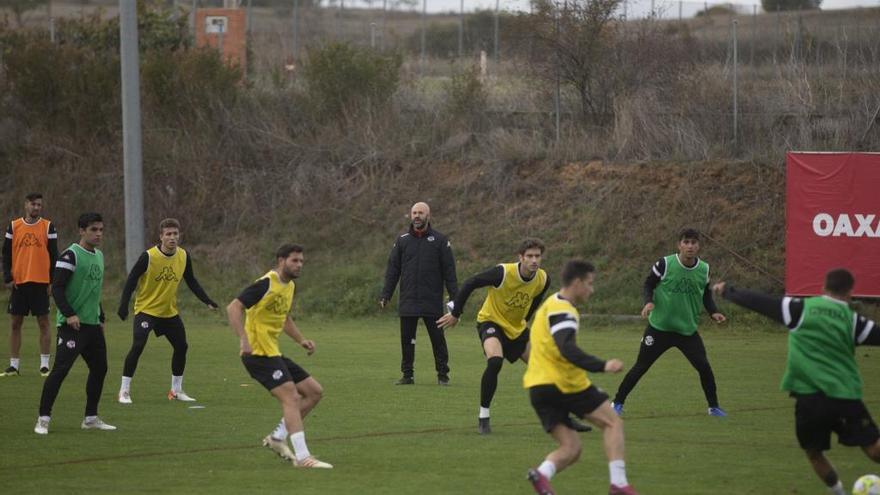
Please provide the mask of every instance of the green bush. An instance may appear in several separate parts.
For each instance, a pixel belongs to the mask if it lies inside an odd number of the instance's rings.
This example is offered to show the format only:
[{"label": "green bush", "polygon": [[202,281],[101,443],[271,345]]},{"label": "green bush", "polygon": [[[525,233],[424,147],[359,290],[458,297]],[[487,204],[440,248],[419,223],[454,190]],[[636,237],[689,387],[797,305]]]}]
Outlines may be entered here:
[{"label": "green bush", "polygon": [[315,108],[316,116],[343,121],[362,110],[375,111],[387,105],[398,86],[402,58],[398,55],[388,55],[366,48],[355,47],[347,43],[333,43],[310,51],[303,70],[308,99]]},{"label": "green bush", "polygon": [[479,68],[475,66],[470,66],[460,70],[455,71],[446,86],[447,98],[447,110],[450,115],[473,121],[486,110],[488,94],[480,78]]}]

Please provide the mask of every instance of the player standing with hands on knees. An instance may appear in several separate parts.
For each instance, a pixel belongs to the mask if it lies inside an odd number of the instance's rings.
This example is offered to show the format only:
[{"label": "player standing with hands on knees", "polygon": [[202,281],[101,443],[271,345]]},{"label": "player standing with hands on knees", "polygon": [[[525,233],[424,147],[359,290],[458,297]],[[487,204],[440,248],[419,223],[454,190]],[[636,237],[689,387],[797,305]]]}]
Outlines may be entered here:
[{"label": "player standing with hands on knees", "polygon": [[719,407],[715,378],[701,337],[697,331],[701,306],[705,308],[715,323],[723,323],[727,318],[717,310],[709,285],[709,265],[697,256],[700,249],[700,233],[693,229],[685,229],[679,233],[678,253],[662,257],[654,264],[645,281],[643,293],[645,303],[641,315],[650,321],[642,338],[637,360],[622,381],[613,402],[613,407],[618,414],[622,414],[627,397],[641,378],[664,352],[672,347],[678,348],[699,374],[702,388],[708,404],[708,415],[724,418],[728,414]]},{"label": "player standing with hands on knees", "polygon": [[831,431],[836,432],[840,445],[860,447],[871,460],[880,463],[880,434],[863,401],[862,381],[855,358],[855,346],[880,346],[880,331],[875,322],[857,314],[849,306],[855,283],[853,275],[845,269],[834,269],[826,274],[822,296],[805,298],[775,297],[743,289],[737,289],[723,281],[712,286],[715,293],[734,303],[764,315],[788,328],[788,355],[781,388],[795,398],[795,426],[797,439],[814,471],[833,495],[843,495],[847,493],[833,466],[823,453],[830,448]]},{"label": "player standing with hands on knees", "polygon": [[579,329],[579,312],[574,305],[586,302],[593,292],[594,266],[582,260],[569,260],[561,271],[561,290],[546,299],[536,312],[530,334],[531,354],[523,381],[524,387],[528,389],[531,403],[542,423],[544,430],[551,435],[559,447],[549,454],[537,468],[528,470],[528,479],[538,495],[553,495],[550,479],[556,474],[576,462],[581,454],[580,436],[568,424],[569,414],[588,420],[602,429],[604,448],[609,463],[610,495],[638,495],[627,479],[624,460],[624,432],[623,421],[615,412],[608,401],[608,395],[591,383],[587,372],[621,372],[624,364],[618,359],[603,360],[584,352],[576,343]]},{"label": "player standing with hands on knees", "polygon": [[[239,337],[241,359],[249,374],[262,385],[281,403],[283,412],[282,420],[272,433],[263,439],[263,445],[271,449],[284,459],[292,461],[295,467],[310,468],[333,468],[331,464],[319,460],[312,456],[305,441],[303,419],[321,400],[323,392],[322,386],[301,367],[280,353],[278,338],[282,331],[289,336],[311,355],[315,352],[315,343],[304,337],[290,316],[295,292],[294,280],[300,275],[304,261],[303,248],[295,244],[285,244],[276,251],[276,266],[244,291],[226,307],[230,325]],[[294,448],[292,453],[287,445],[288,436]]]}]

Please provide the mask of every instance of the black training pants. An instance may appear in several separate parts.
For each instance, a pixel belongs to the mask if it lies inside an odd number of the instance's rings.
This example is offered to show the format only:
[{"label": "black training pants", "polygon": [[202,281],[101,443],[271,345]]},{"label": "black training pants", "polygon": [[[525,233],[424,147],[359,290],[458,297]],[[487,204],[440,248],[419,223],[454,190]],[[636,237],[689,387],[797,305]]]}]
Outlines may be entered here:
[{"label": "black training pants", "polygon": [[404,376],[412,377],[414,372],[415,346],[417,326],[420,318],[424,321],[430,338],[435,360],[435,368],[438,376],[445,376],[449,374],[448,359],[448,350],[444,330],[438,327],[436,323],[437,317],[400,316],[400,321],[402,358],[401,369]]},{"label": "black training pants", "polygon": [[659,331],[648,325],[643,335],[637,360],[634,366],[628,372],[620,385],[614,401],[618,404],[623,404],[629,394],[641,378],[661,355],[672,346],[678,348],[694,368],[698,371],[702,387],[709,407],[718,407],[717,391],[713,372],[708,360],[705,348],[699,333],[687,336],[672,332]]},{"label": "black training pants", "polygon": [[100,326],[81,324],[78,331],[67,325],[60,326],[57,330],[57,346],[54,364],[50,373],[44,383],[39,410],[39,416],[49,416],[62,384],[78,356],[82,356],[89,370],[86,386],[87,401],[85,411],[85,416],[96,416],[104,381],[107,371],[107,355],[104,331]]}]

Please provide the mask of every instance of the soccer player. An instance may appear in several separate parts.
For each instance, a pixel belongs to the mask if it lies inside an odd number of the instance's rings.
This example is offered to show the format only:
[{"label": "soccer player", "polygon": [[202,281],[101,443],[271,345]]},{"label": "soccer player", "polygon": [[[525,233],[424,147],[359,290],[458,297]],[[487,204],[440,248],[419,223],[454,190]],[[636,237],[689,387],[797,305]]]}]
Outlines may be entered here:
[{"label": "soccer player", "polygon": [[10,351],[10,364],[0,376],[19,376],[21,340],[21,333],[24,317],[30,314],[36,317],[39,329],[40,363],[40,374],[45,377],[49,374],[50,347],[49,314],[50,309],[49,298],[51,278],[51,271],[57,259],[57,233],[54,225],[48,219],[42,218],[43,198],[39,192],[26,195],[25,208],[26,215],[11,222],[7,228],[3,246],[3,268],[5,285],[12,291],[8,309],[11,316]]},{"label": "soccer player", "polygon": [[[283,331],[307,351],[308,356],[315,352],[315,343],[305,338],[289,315],[293,302],[295,287],[294,280],[300,275],[304,260],[303,247],[293,244],[285,244],[276,251],[276,267],[247,288],[226,307],[230,325],[239,336],[241,359],[249,374],[262,385],[280,402],[283,412],[283,418],[274,431],[263,440],[263,445],[271,449],[284,459],[292,461],[295,467],[312,468],[333,468],[331,464],[319,460],[312,456],[305,442],[303,419],[320,401],[323,393],[321,385],[300,366],[280,353],[278,342],[279,334]],[[288,435],[293,446],[293,453],[287,445]]]},{"label": "soccer player", "polygon": [[805,298],[775,297],[731,286],[722,281],[712,286],[715,293],[739,305],[757,312],[789,328],[787,361],[781,387],[795,399],[795,414],[796,436],[814,471],[834,495],[843,495],[847,493],[834,468],[823,452],[830,449],[831,431],[835,432],[841,445],[860,447],[870,459],[880,463],[880,433],[862,400],[862,381],[854,355],[857,345],[880,346],[880,333],[875,322],[857,314],[849,306],[855,281],[851,273],[844,269],[834,269],[826,274],[822,296]]},{"label": "soccer player", "polygon": [[641,378],[661,355],[671,347],[677,347],[699,373],[701,385],[708,404],[708,415],[724,418],[728,414],[719,406],[714,375],[708,360],[703,340],[697,331],[701,304],[708,312],[714,322],[721,324],[727,318],[718,311],[709,288],[709,264],[697,257],[700,247],[700,233],[693,229],[684,229],[679,234],[678,253],[660,258],[653,266],[644,284],[643,295],[645,304],[640,315],[650,321],[642,338],[636,363],[625,376],[614,399],[613,406],[617,414],[622,414],[626,399]]},{"label": "soccer player", "polygon": [[624,459],[624,431],[622,419],[614,412],[605,393],[592,384],[586,372],[620,372],[624,365],[618,358],[605,361],[586,353],[578,347],[576,340],[579,327],[579,313],[575,305],[586,301],[593,294],[594,266],[578,259],[566,262],[561,274],[562,286],[560,290],[546,299],[536,312],[530,334],[530,357],[523,380],[524,387],[528,389],[531,402],[546,432],[550,434],[558,444],[558,448],[546,456],[538,468],[528,470],[528,476],[537,494],[550,495],[554,493],[550,483],[552,477],[577,461],[581,452],[581,439],[568,424],[569,413],[584,418],[601,428],[603,432],[604,450],[609,461],[610,483],[609,494],[614,495],[634,495],[637,491],[627,482]]},{"label": "soccer player", "polygon": [[173,348],[171,367],[171,388],[167,396],[169,400],[196,401],[182,390],[182,384],[188,346],[184,324],[179,315],[177,307],[177,291],[182,278],[193,293],[210,308],[217,309],[217,305],[206,293],[195,277],[190,256],[184,249],[178,246],[180,235],[180,223],[175,219],[169,218],[161,221],[159,226],[160,244],[149,249],[140,256],[128,276],[121,298],[117,314],[123,322],[128,317],[128,306],[132,293],[136,291],[134,310],[132,347],[126,356],[118,399],[120,403],[131,404],[130,385],[140,357],[146,345],[150,332],[154,331],[157,336],[164,335]]},{"label": "soccer player", "polygon": [[[526,239],[520,245],[518,251],[519,262],[499,264],[467,280],[460,289],[454,301],[449,304],[450,311],[436,322],[440,328],[451,328],[457,324],[471,293],[480,287],[489,287],[487,296],[477,316],[477,334],[481,341],[487,364],[482,376],[478,420],[478,433],[491,434],[490,415],[490,406],[497,387],[499,374],[505,358],[512,363],[520,359],[527,363],[529,334],[527,323],[539,306],[550,285],[550,279],[545,270],[540,268],[545,246],[540,239]],[[585,425],[579,425],[580,429],[592,429]]]},{"label": "soccer player", "polygon": [[52,408],[63,382],[78,356],[82,357],[89,369],[86,387],[87,398],[82,429],[115,430],[115,426],[105,423],[98,415],[98,406],[107,370],[107,355],[104,331],[104,314],[101,302],[104,268],[103,254],[98,247],[102,241],[104,226],[101,215],[97,213],[83,213],[78,220],[80,240],[63,252],[56,263],[52,286],[52,293],[58,309],[57,322],[57,347],[54,365],[43,386],[39,409],[39,415],[34,430],[36,434],[47,435]]}]

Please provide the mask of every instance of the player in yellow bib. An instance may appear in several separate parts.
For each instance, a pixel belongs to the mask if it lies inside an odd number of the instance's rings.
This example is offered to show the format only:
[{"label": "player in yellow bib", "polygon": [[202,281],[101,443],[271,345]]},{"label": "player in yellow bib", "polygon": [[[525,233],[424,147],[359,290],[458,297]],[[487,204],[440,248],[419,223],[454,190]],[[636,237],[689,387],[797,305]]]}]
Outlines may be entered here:
[{"label": "player in yellow bib", "polygon": [[512,363],[520,359],[527,362],[529,336],[528,323],[547,291],[551,281],[545,270],[540,268],[545,246],[539,239],[526,239],[518,246],[518,263],[503,263],[476,275],[465,282],[449,306],[450,311],[436,322],[440,328],[449,328],[456,325],[472,292],[480,287],[489,287],[487,296],[477,316],[477,330],[487,362],[481,381],[480,404],[478,419],[478,430],[480,434],[490,434],[490,406],[497,387],[498,377],[505,358]]},{"label": "player in yellow bib", "polygon": [[177,308],[177,292],[181,280],[185,280],[191,291],[209,308],[216,309],[217,305],[205,292],[195,277],[190,256],[183,248],[179,247],[180,225],[177,220],[170,218],[160,222],[160,244],[149,249],[141,255],[129,273],[121,298],[117,314],[124,321],[127,317],[130,297],[135,293],[132,347],[126,356],[118,399],[120,403],[131,404],[130,384],[151,331],[158,336],[164,335],[173,348],[171,367],[172,374],[171,388],[167,396],[169,400],[196,401],[182,390],[182,384],[188,347],[184,325]]},{"label": "player in yellow bib", "polygon": [[576,339],[579,328],[579,313],[574,304],[585,302],[593,292],[594,267],[589,263],[577,259],[566,262],[561,275],[562,285],[560,291],[549,296],[536,312],[530,334],[531,353],[523,383],[529,392],[531,402],[546,432],[550,433],[558,444],[558,448],[549,454],[537,468],[528,470],[528,478],[539,495],[553,495],[550,480],[555,474],[577,461],[581,452],[580,438],[567,424],[569,413],[588,420],[603,430],[604,449],[609,462],[610,484],[609,495],[636,495],[636,491],[627,481],[624,462],[624,424],[611,407],[607,394],[592,384],[586,372],[620,372],[624,365],[618,358],[605,361],[586,353],[578,347]]},{"label": "player in yellow bib", "polygon": [[[241,359],[249,374],[269,391],[282,404],[283,418],[274,431],[263,439],[263,445],[271,449],[284,459],[292,461],[295,467],[312,468],[333,468],[331,464],[319,460],[311,455],[305,441],[303,419],[321,400],[323,393],[321,385],[300,366],[280,353],[278,338],[282,331],[306,350],[309,356],[315,352],[315,343],[304,337],[290,316],[295,290],[294,280],[299,276],[304,262],[303,247],[293,244],[285,244],[276,251],[276,267],[247,288],[226,307],[230,325],[239,337]],[[294,449],[292,453],[287,445],[288,436]]]}]

